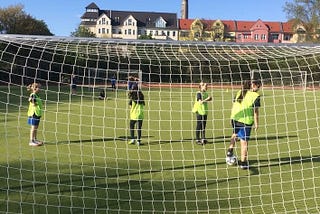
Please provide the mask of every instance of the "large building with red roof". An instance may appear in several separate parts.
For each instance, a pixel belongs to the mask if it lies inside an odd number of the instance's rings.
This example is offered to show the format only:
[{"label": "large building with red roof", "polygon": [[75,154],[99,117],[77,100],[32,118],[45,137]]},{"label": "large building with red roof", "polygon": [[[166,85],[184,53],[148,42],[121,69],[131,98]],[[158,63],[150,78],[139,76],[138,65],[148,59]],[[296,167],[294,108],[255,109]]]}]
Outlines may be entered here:
[{"label": "large building with red roof", "polygon": [[[101,10],[95,3],[91,3],[86,7],[86,11],[81,18],[81,25],[87,28],[99,38],[136,39],[144,37],[162,40],[202,41],[223,42],[250,43],[295,43],[300,40],[305,31],[301,26],[294,29],[293,22],[276,22],[264,21],[260,19],[256,21],[224,20],[218,20],[192,19],[184,18],[178,19],[176,13],[146,12],[123,11],[109,10]],[[183,17],[188,17],[188,0],[182,0],[182,5]]]},{"label": "large building with red roof", "polygon": [[277,22],[263,21],[259,19],[256,21],[249,21],[227,20],[215,20],[193,19],[179,19],[179,40],[190,41],[188,40],[203,41],[230,42],[243,43],[297,43],[297,38],[299,33],[304,32],[304,30],[301,26],[294,30],[293,22]]}]

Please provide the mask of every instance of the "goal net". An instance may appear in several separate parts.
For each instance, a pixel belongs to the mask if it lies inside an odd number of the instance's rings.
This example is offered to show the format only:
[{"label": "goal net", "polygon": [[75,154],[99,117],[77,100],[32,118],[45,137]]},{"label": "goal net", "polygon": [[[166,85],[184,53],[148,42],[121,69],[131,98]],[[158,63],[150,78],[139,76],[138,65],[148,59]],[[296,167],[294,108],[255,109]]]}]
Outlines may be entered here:
[{"label": "goal net", "polygon": [[[318,213],[320,204],[319,188],[320,176],[319,164],[320,150],[319,138],[320,102],[319,83],[320,77],[320,47],[311,45],[286,45],[185,42],[130,40],[114,40],[79,38],[1,35],[0,40],[0,144],[0,212],[7,213],[308,213]],[[248,150],[249,170],[243,170],[236,165],[230,166],[226,164],[226,154],[232,132],[230,116],[233,99],[244,81],[258,78],[262,83],[260,90],[259,127],[257,131],[252,130]],[[28,99],[30,94],[26,86],[34,82],[42,84],[39,95],[43,103],[43,112],[37,132],[37,138],[45,143],[42,147],[29,146],[30,127],[27,123]],[[132,84],[137,84],[144,95],[145,102],[142,129],[141,145],[131,144],[130,125],[130,111],[128,94],[132,89]],[[196,144],[196,115],[192,110],[200,81],[208,83],[207,93],[214,99],[208,105],[206,132],[207,144],[201,145]],[[240,142],[236,142],[234,154],[240,159]],[[134,130],[135,138],[138,130]]]}]

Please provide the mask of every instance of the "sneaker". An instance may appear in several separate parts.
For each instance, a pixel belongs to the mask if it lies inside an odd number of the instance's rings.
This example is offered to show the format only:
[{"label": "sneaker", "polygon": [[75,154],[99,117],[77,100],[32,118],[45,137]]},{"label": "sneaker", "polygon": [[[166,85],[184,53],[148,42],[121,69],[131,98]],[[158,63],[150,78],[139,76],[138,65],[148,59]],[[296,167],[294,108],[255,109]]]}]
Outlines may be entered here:
[{"label": "sneaker", "polygon": [[203,144],[201,140],[196,140],[196,144],[200,145],[204,145]]},{"label": "sneaker", "polygon": [[207,144],[209,142],[205,139],[202,139],[201,143],[202,141],[202,144]]},{"label": "sneaker", "polygon": [[249,169],[249,165],[247,161],[245,162],[240,162],[240,168],[246,170],[244,169]]},{"label": "sneaker", "polygon": [[43,145],[43,142],[36,139],[34,140],[37,144],[42,145]]},{"label": "sneaker", "polygon": [[29,146],[39,146],[43,145],[43,143],[39,141],[35,140],[29,142]]},{"label": "sneaker", "polygon": [[133,139],[129,141],[128,144],[135,144],[135,140]]},{"label": "sneaker", "polygon": [[137,145],[139,146],[144,144],[141,143],[141,141],[137,141]]}]

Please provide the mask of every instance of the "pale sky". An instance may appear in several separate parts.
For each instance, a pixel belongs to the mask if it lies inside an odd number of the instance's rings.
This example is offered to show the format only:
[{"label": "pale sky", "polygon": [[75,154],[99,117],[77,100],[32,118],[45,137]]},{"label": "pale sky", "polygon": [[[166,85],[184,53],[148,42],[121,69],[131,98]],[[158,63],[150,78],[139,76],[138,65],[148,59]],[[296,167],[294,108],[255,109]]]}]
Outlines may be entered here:
[{"label": "pale sky", "polygon": [[[42,20],[47,24],[51,32],[57,36],[70,36],[70,33],[76,29],[80,23],[80,17],[84,14],[86,6],[93,2],[102,10],[111,9],[111,10],[134,11],[157,12],[162,12],[177,13],[178,18],[180,18],[181,0],[109,0],[53,0],[49,1],[39,0],[0,0],[0,7],[3,8],[13,5],[20,4],[24,5],[24,11],[37,19]],[[287,21],[287,17],[283,10],[285,2],[291,2],[294,0],[270,0],[266,1],[258,0],[189,0],[189,19],[201,18],[206,19],[211,19],[253,21],[260,19],[263,21],[279,21],[283,22]]]}]

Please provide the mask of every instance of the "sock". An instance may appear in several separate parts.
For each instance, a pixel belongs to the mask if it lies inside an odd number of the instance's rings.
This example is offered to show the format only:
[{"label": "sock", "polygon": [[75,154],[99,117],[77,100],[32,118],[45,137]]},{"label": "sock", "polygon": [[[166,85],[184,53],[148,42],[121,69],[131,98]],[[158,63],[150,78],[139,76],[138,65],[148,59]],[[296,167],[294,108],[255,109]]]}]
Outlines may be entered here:
[{"label": "sock", "polygon": [[232,155],[233,157],[233,148],[229,148],[227,151],[227,156],[231,157]]}]

